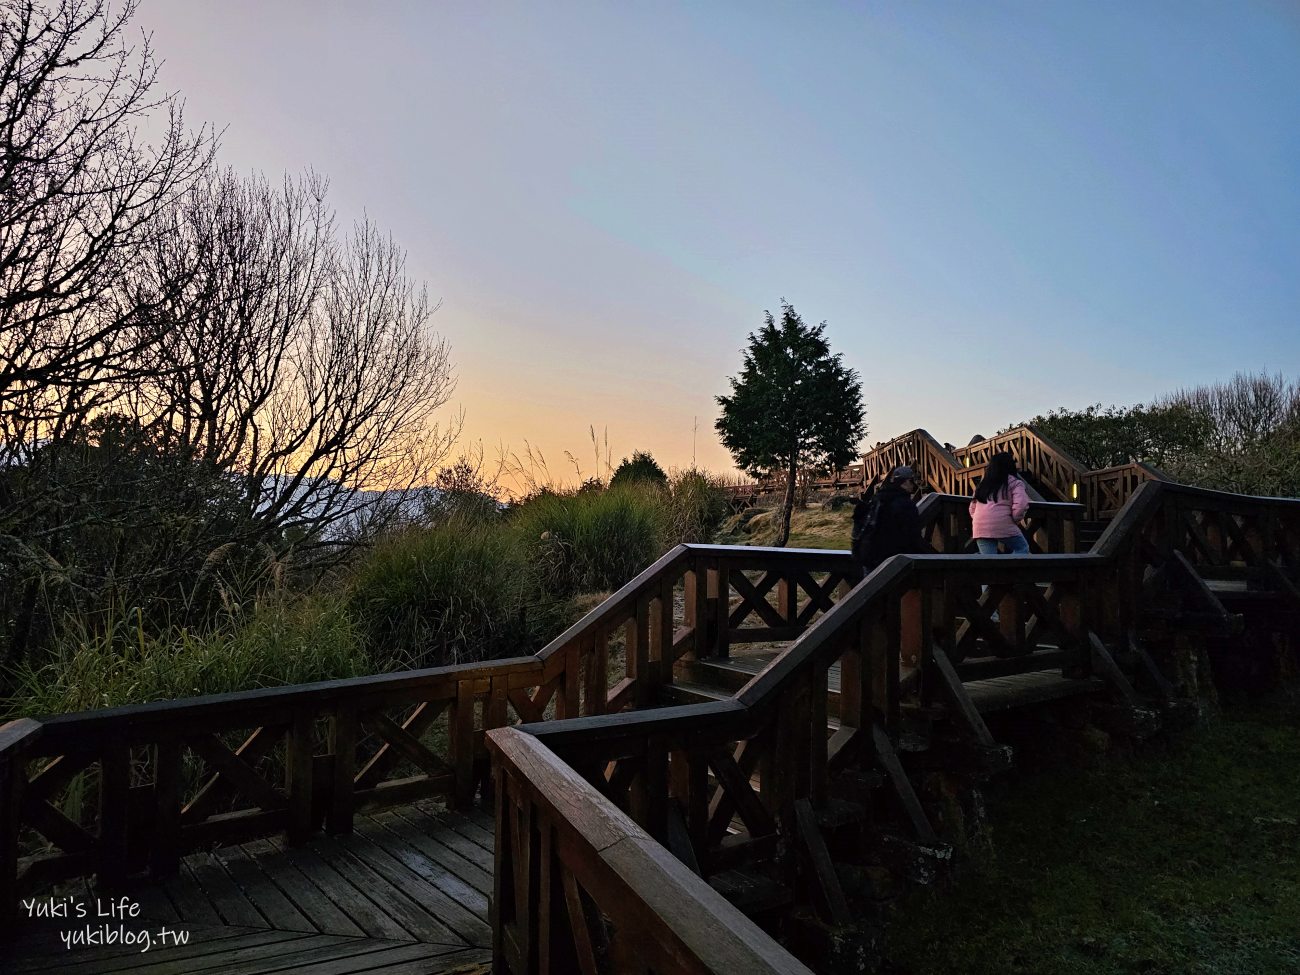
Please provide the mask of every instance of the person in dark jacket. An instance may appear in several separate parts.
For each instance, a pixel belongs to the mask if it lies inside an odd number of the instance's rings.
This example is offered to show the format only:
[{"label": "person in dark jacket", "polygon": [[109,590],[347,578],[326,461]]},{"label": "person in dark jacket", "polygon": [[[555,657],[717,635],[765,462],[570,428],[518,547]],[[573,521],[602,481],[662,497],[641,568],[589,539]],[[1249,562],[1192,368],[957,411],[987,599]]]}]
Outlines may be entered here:
[{"label": "person in dark jacket", "polygon": [[894,554],[914,554],[929,551],[922,540],[919,517],[913,495],[916,489],[915,471],[910,466],[900,466],[891,472],[885,484],[876,491],[874,497],[859,503],[875,507],[875,511],[863,510],[861,519],[855,512],[855,532],[860,528],[861,539],[854,546],[854,551],[868,573]]}]

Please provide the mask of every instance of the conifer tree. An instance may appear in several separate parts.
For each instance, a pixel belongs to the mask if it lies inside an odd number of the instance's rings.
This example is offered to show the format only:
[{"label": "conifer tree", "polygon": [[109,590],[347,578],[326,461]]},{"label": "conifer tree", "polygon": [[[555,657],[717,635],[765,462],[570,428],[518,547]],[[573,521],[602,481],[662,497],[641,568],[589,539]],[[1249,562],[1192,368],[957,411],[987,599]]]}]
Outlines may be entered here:
[{"label": "conifer tree", "polygon": [[825,335],[826,323],[808,327],[790,304],[783,301],[780,323],[767,311],[762,329],[750,334],[741,373],[729,379],[732,394],[716,397],[722,412],[715,425],[723,443],[732,454],[738,467],[757,478],[767,478],[783,473],[786,481],[776,545],[784,546],[788,540],[799,467],[817,470],[842,467],[856,458],[858,445],[867,431],[858,372],[843,365],[841,354],[832,354]]}]

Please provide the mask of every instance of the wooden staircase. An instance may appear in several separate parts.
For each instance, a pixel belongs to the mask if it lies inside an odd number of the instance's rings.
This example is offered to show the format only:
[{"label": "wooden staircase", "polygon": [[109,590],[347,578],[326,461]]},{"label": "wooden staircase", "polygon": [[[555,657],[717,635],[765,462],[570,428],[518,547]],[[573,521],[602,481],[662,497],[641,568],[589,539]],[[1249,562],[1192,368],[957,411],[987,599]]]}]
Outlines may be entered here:
[{"label": "wooden staircase", "polygon": [[1090,551],[1100,539],[1111,519],[1085,519],[1080,521],[1078,526],[1077,545],[1078,551]]},{"label": "wooden staircase", "polygon": [[[1031,508],[1031,557],[971,556],[966,498],[934,493],[921,503],[922,527],[933,554],[895,556],[864,577],[847,552],[694,545],[677,546],[534,656],[21,721],[0,727],[0,904],[12,922],[21,899],[92,874],[106,889],[148,878],[166,885],[192,851],[271,838],[286,848],[340,847],[354,830],[367,839],[368,817],[429,798],[467,811],[480,794],[493,803],[492,952],[496,970],[522,975],[579,971],[808,973],[752,919],[798,914],[838,928],[853,921],[840,877],[845,864],[895,865],[914,877],[934,877],[952,855],[941,837],[943,796],[926,793],[939,778],[973,782],[1006,768],[1011,755],[992,733],[1016,710],[1076,699],[1143,735],[1184,701],[1157,663],[1198,665],[1207,652],[1218,676],[1263,650],[1296,655],[1300,610],[1300,500],[1246,498],[1148,479],[1134,488],[1120,511],[1091,511],[1096,544],[1079,552],[1081,504],[1041,502]],[[387,854],[373,853],[372,867],[397,871]],[[432,893],[416,908],[438,921]]]},{"label": "wooden staircase", "polygon": [[[1105,658],[1095,670],[1079,667],[1078,656],[1050,643],[1013,655],[1003,643],[977,638],[955,664],[946,663],[952,679],[945,695],[915,696],[900,702],[898,730],[891,747],[873,763],[841,766],[832,760],[828,796],[819,807],[802,810],[798,838],[804,848],[801,873],[815,877],[819,915],[832,924],[850,924],[851,916],[839,883],[837,863],[862,862],[864,837],[874,828],[877,853],[882,841],[893,853],[890,861],[925,881],[948,861],[950,851],[932,835],[923,838],[879,820],[874,812],[885,796],[899,791],[912,819],[924,821],[926,814],[908,782],[914,770],[951,764],[954,741],[963,766],[956,771],[973,783],[1011,767],[1012,750],[996,742],[983,721],[987,715],[1085,697],[1112,701],[1129,714],[1129,725],[1149,733],[1157,722],[1098,639],[1090,653]],[[657,702],[664,707],[728,703],[778,665],[790,645],[733,648],[728,654],[683,660],[673,683],[661,687]],[[776,918],[797,899],[794,878],[777,858],[778,844],[772,843],[743,866],[707,876],[709,883],[736,907],[760,922]],[[832,744],[854,731],[841,722],[843,672],[840,660],[825,670],[825,733]],[[749,832],[749,825],[738,814],[727,829],[739,840]],[[921,673],[902,670],[900,687],[916,687]],[[689,844],[673,844],[671,831],[669,848],[689,858]],[[762,781],[755,773],[747,784],[757,791]],[[724,785],[710,772],[709,788]]]}]

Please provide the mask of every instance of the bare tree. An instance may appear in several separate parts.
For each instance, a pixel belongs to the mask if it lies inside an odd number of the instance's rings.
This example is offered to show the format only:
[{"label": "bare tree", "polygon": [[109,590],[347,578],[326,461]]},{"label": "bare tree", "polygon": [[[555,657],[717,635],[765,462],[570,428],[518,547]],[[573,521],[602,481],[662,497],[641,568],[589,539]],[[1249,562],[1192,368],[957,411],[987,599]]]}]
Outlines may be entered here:
[{"label": "bare tree", "polygon": [[399,510],[408,492],[431,478],[459,430],[458,421],[440,427],[433,418],[455,388],[447,345],[428,326],[434,307],[406,273],[404,252],[366,220],[341,240],[325,202],[327,184],[313,173],[272,188],[264,179],[215,170],[207,173],[171,210],[135,286],[145,293],[139,304],[154,310],[146,376],[132,396],[135,413],[161,428],[175,450],[238,475],[253,515],[270,532],[299,539],[300,546],[337,546],[340,536],[365,524],[373,529]]},{"label": "bare tree", "polygon": [[[186,133],[179,104],[172,96],[157,93],[157,65],[147,35],[129,44],[128,25],[136,9],[136,0],[126,0],[114,10],[106,0],[64,0],[47,6],[30,0],[0,0],[0,439],[10,456],[22,445],[66,432],[110,398],[140,341],[133,324],[138,312],[120,291],[122,279],[138,251],[155,237],[158,216],[209,158],[214,144],[208,132]],[[161,120],[161,133],[150,146],[137,129],[147,120]]]},{"label": "bare tree", "polygon": [[1161,407],[1179,406],[1200,418],[1206,434],[1200,448],[1179,462],[1167,464],[1167,472],[1180,480],[1239,493],[1300,496],[1300,385],[1276,375],[1237,373],[1228,381],[1179,390],[1158,403]]}]

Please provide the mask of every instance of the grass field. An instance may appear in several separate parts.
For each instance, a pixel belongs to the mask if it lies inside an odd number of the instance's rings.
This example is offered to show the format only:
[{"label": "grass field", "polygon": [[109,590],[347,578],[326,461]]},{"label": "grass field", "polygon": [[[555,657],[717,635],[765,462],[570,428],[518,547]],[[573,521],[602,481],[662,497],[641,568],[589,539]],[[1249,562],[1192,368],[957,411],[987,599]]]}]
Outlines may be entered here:
[{"label": "grass field", "polygon": [[1207,726],[1146,746],[1136,756],[1108,759],[1088,770],[1064,767],[1005,781],[990,800],[992,852],[971,863],[949,889],[917,892],[894,907],[885,949],[892,975],[936,975],[940,973],[1074,975],[1133,972],[1157,975],[1282,975],[1300,972],[1300,697],[1286,701],[1230,707]]},{"label": "grass field", "polygon": [[[836,512],[824,511],[818,505],[792,512],[791,533],[787,547],[798,548],[849,549],[853,508],[847,506]],[[775,512],[764,512],[755,517],[747,530],[719,539],[730,543],[760,545],[770,545],[775,535],[774,520]]]}]

